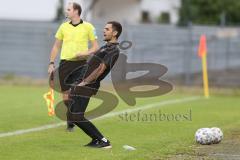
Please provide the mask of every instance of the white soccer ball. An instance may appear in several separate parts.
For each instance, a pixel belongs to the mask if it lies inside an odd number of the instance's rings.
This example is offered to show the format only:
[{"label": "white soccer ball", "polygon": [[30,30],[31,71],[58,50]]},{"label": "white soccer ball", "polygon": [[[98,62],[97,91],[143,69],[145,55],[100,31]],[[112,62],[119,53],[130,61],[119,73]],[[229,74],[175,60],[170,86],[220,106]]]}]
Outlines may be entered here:
[{"label": "white soccer ball", "polygon": [[223,133],[220,128],[214,127],[212,128],[211,129],[213,137],[212,143],[215,144],[220,143],[223,138]]},{"label": "white soccer ball", "polygon": [[211,129],[209,128],[201,128],[197,130],[195,134],[195,139],[197,143],[204,145],[208,145],[212,143],[213,139],[213,133]]}]

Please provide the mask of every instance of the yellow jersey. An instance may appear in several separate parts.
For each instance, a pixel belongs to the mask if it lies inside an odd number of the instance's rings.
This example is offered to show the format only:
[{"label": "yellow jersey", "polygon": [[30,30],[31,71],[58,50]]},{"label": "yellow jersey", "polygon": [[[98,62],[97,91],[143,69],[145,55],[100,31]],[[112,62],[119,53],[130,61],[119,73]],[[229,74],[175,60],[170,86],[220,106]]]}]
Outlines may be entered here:
[{"label": "yellow jersey", "polygon": [[57,31],[56,35],[55,36],[58,40],[62,40],[63,42],[62,46],[60,59],[63,60],[76,60],[76,55],[80,53],[88,50],[88,42],[91,41],[96,40],[97,38],[96,31],[93,25],[90,23],[83,21],[81,21],[79,25],[75,26],[72,25],[69,21],[62,24],[61,25]]}]

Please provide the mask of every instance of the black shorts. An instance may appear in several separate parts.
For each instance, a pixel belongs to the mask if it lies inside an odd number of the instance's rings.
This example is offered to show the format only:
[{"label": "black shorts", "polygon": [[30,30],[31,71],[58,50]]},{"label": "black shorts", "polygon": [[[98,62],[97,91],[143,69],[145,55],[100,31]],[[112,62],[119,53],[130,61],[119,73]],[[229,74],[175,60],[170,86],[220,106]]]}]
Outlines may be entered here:
[{"label": "black shorts", "polygon": [[68,83],[66,83],[66,81],[70,82],[74,82],[75,81],[74,76],[70,76],[70,75],[73,71],[77,69],[79,70],[79,68],[83,68],[83,64],[84,65],[86,64],[86,60],[73,61],[61,60],[59,66],[59,79],[61,90],[62,92],[67,91],[70,89],[71,85]]}]

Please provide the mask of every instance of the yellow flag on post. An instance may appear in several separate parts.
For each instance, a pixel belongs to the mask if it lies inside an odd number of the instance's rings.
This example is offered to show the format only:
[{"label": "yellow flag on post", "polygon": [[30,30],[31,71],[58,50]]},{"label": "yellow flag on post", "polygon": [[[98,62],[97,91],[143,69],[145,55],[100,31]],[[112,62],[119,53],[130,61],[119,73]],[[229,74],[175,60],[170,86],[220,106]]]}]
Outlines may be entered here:
[{"label": "yellow flag on post", "polygon": [[200,40],[198,52],[198,56],[200,57],[202,61],[202,65],[203,79],[204,95],[207,99],[209,96],[209,91],[208,76],[207,61],[207,44],[206,35],[201,35]]},{"label": "yellow flag on post", "polygon": [[50,89],[49,92],[45,93],[43,96],[46,102],[48,110],[48,115],[51,116],[55,115],[54,108],[54,93],[53,89]]}]

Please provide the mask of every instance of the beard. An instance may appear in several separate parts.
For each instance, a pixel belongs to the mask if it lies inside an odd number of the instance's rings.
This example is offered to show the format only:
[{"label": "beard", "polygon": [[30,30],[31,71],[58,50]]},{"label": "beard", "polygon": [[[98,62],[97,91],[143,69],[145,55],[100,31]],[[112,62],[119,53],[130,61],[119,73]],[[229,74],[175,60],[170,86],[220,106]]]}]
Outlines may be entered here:
[{"label": "beard", "polygon": [[104,37],[104,41],[107,42],[111,40],[111,37]]},{"label": "beard", "polygon": [[110,39],[104,38],[105,43],[106,42],[110,41]]}]

